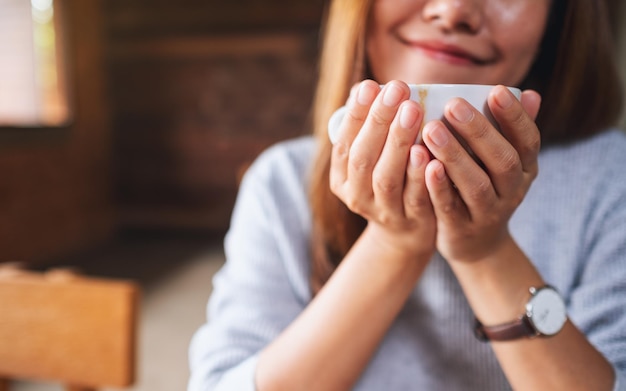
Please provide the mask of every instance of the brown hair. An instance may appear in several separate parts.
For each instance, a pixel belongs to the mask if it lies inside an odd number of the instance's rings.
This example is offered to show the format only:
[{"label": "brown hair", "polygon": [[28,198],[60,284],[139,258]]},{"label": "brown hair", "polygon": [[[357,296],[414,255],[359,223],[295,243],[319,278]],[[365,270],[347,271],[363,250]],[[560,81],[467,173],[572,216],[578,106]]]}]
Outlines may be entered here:
[{"label": "brown hair", "polygon": [[[620,0],[554,0],[538,57],[520,87],[534,89],[542,95],[542,106],[537,119],[543,145],[571,142],[600,132],[618,122],[623,105],[621,83],[615,57],[615,49],[607,10],[617,9]],[[318,292],[367,225],[363,218],[353,213],[329,190],[329,173],[331,146],[327,136],[327,122],[333,111],[345,103],[351,87],[355,82],[367,78],[364,40],[366,25],[373,0],[335,0],[331,2],[323,33],[323,43],[318,84],[313,109],[313,128],[319,147],[315,162],[310,193],[313,217],[312,258],[311,280],[313,292]]]}]

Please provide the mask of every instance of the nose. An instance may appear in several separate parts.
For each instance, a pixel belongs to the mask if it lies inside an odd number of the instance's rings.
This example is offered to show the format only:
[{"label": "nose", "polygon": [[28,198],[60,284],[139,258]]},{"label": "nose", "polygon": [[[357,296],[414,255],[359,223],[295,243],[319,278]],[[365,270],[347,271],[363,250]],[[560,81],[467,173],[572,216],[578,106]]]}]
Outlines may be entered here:
[{"label": "nose", "polygon": [[438,26],[438,27],[447,31],[457,31],[469,33],[476,33],[481,27],[484,18],[482,1],[478,0],[430,0],[424,7],[422,13],[425,20]]}]

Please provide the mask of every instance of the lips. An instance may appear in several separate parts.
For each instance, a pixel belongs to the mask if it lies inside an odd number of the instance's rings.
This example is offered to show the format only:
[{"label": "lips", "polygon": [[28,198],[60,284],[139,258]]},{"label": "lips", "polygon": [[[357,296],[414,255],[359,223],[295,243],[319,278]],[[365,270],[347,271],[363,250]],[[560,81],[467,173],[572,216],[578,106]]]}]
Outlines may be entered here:
[{"label": "lips", "polygon": [[492,61],[491,60],[492,56],[480,54],[466,50],[459,46],[440,41],[424,41],[414,40],[416,41],[401,40],[405,44],[418,51],[424,55],[430,58],[456,65],[484,65]]}]

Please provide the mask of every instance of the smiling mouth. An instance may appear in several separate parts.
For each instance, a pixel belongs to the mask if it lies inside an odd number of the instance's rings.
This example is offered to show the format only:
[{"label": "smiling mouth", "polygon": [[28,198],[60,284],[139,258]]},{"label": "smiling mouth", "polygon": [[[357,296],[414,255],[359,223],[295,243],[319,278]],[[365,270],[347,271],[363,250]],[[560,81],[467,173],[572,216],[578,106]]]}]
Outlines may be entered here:
[{"label": "smiling mouth", "polygon": [[455,65],[476,66],[487,65],[490,61],[479,58],[455,46],[438,43],[410,42],[404,41],[405,44],[426,56],[435,60]]}]

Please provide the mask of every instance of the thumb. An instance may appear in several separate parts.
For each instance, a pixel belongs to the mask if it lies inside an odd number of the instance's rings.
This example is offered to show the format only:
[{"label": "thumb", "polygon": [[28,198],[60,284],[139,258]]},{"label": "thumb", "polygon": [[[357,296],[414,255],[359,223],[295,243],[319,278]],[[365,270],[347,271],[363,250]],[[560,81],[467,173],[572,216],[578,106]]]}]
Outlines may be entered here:
[{"label": "thumb", "polygon": [[521,103],[523,107],[529,116],[534,120],[535,120],[539,111],[541,103],[541,96],[536,91],[532,90],[526,90],[522,92],[521,99]]}]

